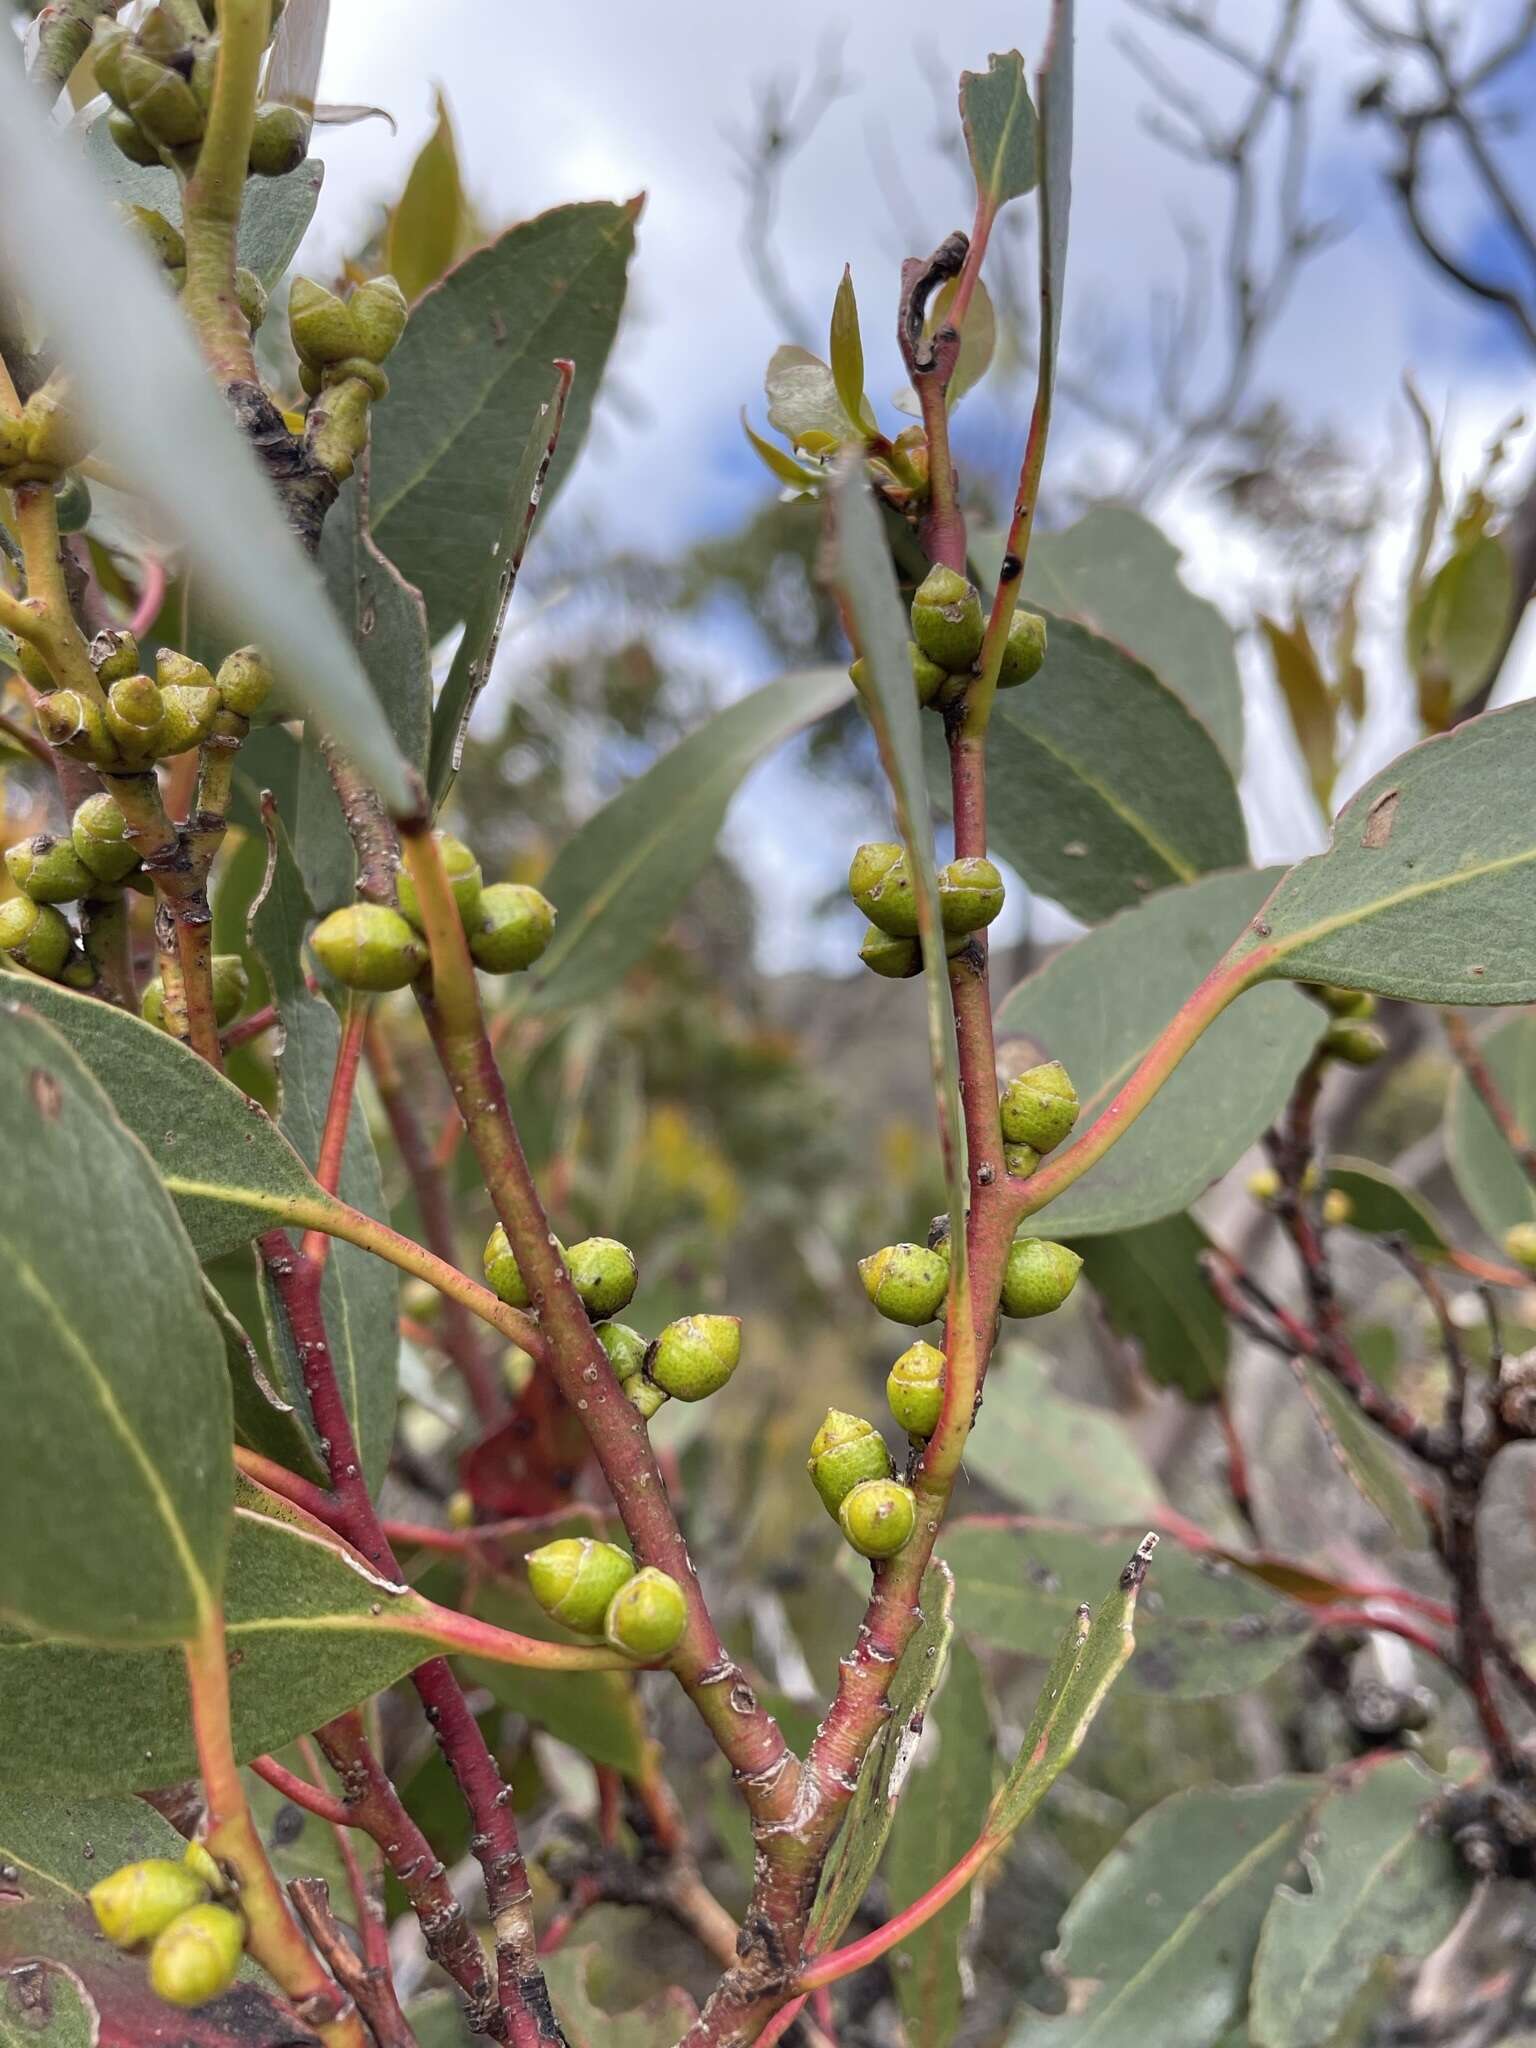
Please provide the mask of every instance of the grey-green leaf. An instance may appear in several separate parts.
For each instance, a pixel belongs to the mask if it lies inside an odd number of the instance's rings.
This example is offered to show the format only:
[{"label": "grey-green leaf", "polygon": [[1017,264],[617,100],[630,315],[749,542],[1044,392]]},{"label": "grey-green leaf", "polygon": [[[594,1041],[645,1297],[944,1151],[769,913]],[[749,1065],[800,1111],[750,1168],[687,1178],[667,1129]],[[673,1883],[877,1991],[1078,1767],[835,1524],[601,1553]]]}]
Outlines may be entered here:
[{"label": "grey-green leaf", "polygon": [[[1277,1115],[1321,1030],[1318,1007],[1293,991],[1271,988],[1248,991],[1207,1030],[1123,1139],[1085,1176],[1030,1223],[1053,1238],[1079,1238],[1138,1226],[1186,1208],[1247,1149]],[[1007,996],[999,1013],[1000,1033],[1023,1038],[1066,1063],[1084,1104],[1079,1126],[1086,1129],[1273,888],[1275,870],[1215,876],[1163,893],[1075,942]]]},{"label": "grey-green leaf", "polygon": [[1048,1358],[1026,1345],[1008,1345],[988,1371],[982,1415],[966,1447],[966,1468],[1015,1504],[1033,1514],[1092,1524],[1129,1524],[1154,1517],[1165,1505],[1162,1490],[1121,1417],[1058,1393],[1051,1383]]},{"label": "grey-green leaf", "polygon": [[434,639],[468,616],[505,511],[508,483],[548,389],[549,364],[559,357],[576,363],[576,383],[551,484],[557,488],[583,438],[621,311],[639,201],[622,206],[604,203],[563,206],[516,226],[460,263],[418,301],[389,365],[391,392],[373,427],[373,533],[386,554],[423,594]]},{"label": "grey-green leaf", "polygon": [[[1423,1254],[1436,1259],[1450,1250],[1450,1240],[1432,1208],[1416,1191],[1407,1187],[1374,1161],[1336,1156],[1327,1163],[1326,1186],[1347,1196],[1351,1204],[1348,1226],[1365,1234],[1398,1237]],[[1454,1081],[1451,1102],[1456,1100]]]},{"label": "grey-green leaf", "polygon": [[218,1332],[203,1302],[201,1279],[191,1247],[143,1149],[120,1124],[106,1095],[55,1028],[17,1005],[0,1014],[0,1245],[6,1279],[5,1336],[0,1362],[0,1614],[20,1627],[113,1644],[178,1644],[195,1636],[214,1610],[223,1576],[232,1489],[230,1398]]},{"label": "grey-green leaf", "polygon": [[1409,1482],[1406,1455],[1362,1415],[1347,1393],[1321,1367],[1304,1361],[1295,1361],[1296,1375],[1337,1463],[1356,1490],[1384,1517],[1401,1544],[1420,1548],[1426,1541],[1425,1517]]},{"label": "grey-green leaf", "polygon": [[[1452,1079],[1446,1114],[1447,1149],[1455,1182],[1481,1228],[1498,1244],[1514,1225],[1536,1220],[1536,1193],[1514,1152],[1458,1064]],[[1536,1022],[1526,1015],[1506,1019],[1479,1044],[1502,1098],[1524,1132],[1536,1131]]]},{"label": "grey-green leaf", "polygon": [[1223,1388],[1228,1358],[1229,1325],[1203,1276],[1200,1261],[1210,1242],[1197,1222],[1188,1213],[1172,1215],[1152,1224],[1081,1241],[1087,1279],[1101,1298],[1115,1331],[1137,1344],[1143,1369],[1160,1384],[1174,1386],[1193,1401],[1215,1400]]},{"label": "grey-green leaf", "polygon": [[1042,307],[1041,357],[1039,387],[1048,417],[1059,348],[1069,233],[1075,97],[1075,0],[1052,0],[1050,33],[1038,80],[1040,140],[1040,287]]},{"label": "grey-green leaf", "polygon": [[990,55],[986,73],[961,72],[959,93],[960,111],[979,201],[993,211],[1004,202],[1033,190],[1038,176],[1036,119],[1029,93],[1022,56],[1018,51]]},{"label": "grey-green leaf", "polygon": [[426,770],[432,713],[431,653],[422,598],[378,548],[369,529],[366,465],[343,487],[323,529],[319,558],[330,600],[349,635],[389,724],[401,756],[420,771]]}]

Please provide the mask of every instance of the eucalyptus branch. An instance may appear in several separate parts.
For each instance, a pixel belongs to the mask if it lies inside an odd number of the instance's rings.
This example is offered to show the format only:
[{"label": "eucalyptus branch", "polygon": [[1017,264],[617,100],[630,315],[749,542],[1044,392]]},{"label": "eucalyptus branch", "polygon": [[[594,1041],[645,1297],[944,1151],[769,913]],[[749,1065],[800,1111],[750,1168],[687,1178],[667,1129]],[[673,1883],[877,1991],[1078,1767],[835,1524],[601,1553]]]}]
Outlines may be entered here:
[{"label": "eucalyptus branch", "polygon": [[223,385],[258,384],[250,331],[236,294],[237,240],[253,132],[262,61],[271,30],[271,0],[220,0],[218,49],[212,96],[195,167],[183,192],[183,231],[187,256],[183,304],[213,371]]}]

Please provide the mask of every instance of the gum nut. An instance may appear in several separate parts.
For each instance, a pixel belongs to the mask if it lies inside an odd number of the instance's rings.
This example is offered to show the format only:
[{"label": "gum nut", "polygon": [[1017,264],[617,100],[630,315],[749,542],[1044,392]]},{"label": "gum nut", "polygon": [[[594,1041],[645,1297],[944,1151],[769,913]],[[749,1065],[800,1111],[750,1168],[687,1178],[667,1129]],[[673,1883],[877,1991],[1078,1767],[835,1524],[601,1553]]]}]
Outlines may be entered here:
[{"label": "gum nut", "polygon": [[610,1320],[601,1325],[596,1334],[617,1378],[622,1382],[632,1381],[643,1372],[648,1340],[631,1326]]},{"label": "gum nut", "polygon": [[604,1621],[604,1633],[609,1643],[624,1653],[647,1661],[663,1658],[676,1646],[686,1628],[687,1608],[683,1590],[674,1579],[655,1567],[644,1567],[616,1592],[609,1604]]},{"label": "gum nut", "polygon": [[241,956],[233,954],[215,954],[212,961],[211,973],[215,1021],[221,1029],[234,1021],[245,1003],[249,990],[248,974]]},{"label": "gum nut", "polygon": [[851,899],[871,923],[891,937],[915,938],[918,932],[916,894],[901,847],[883,842],[859,847],[848,872]]},{"label": "gum nut", "polygon": [[[469,927],[480,904],[483,885],[480,867],[472,851],[460,840],[444,832],[435,832],[433,836],[438,845],[446,875],[462,922]],[[397,877],[397,893],[400,911],[417,929],[423,929],[418,895],[414,880],[408,869],[402,868]]]},{"label": "gum nut", "polygon": [[941,916],[944,930],[951,935],[965,935],[988,926],[1003,909],[1004,889],[1001,874],[991,861],[981,857],[966,857],[950,863],[939,871],[938,882]]},{"label": "gum nut", "polygon": [[1026,1318],[1049,1314],[1061,1305],[1072,1291],[1083,1263],[1080,1256],[1065,1246],[1041,1239],[1017,1239],[1010,1247],[1005,1266],[1001,1298],[1002,1313],[1011,1317]]},{"label": "gum nut", "polygon": [[44,978],[56,978],[70,956],[73,936],[70,925],[56,907],[33,902],[28,896],[17,896],[0,904],[0,950]]},{"label": "gum nut", "polygon": [[355,287],[349,302],[359,353],[376,364],[382,363],[399,340],[407,322],[407,301],[394,276],[384,274]]},{"label": "gum nut", "polygon": [[1001,1099],[1000,1112],[1004,1141],[1032,1145],[1040,1154],[1050,1151],[1066,1137],[1075,1124],[1080,1109],[1078,1095],[1064,1067],[1057,1060],[1033,1066],[1008,1084]]},{"label": "gum nut", "polygon": [[896,1359],[887,1378],[887,1399],[893,1417],[909,1436],[927,1440],[937,1426],[942,1411],[945,1358],[942,1350],[920,1339]]},{"label": "gum nut", "polygon": [[884,978],[899,979],[911,978],[921,973],[923,964],[920,942],[915,938],[894,938],[872,925],[867,929],[858,957],[866,967]]},{"label": "gum nut", "polygon": [[981,648],[985,630],[979,592],[962,576],[947,567],[934,566],[917,589],[911,607],[912,635],[923,654],[951,676],[971,669]]},{"label": "gum nut", "polygon": [[1023,1143],[1004,1142],[1004,1167],[1010,1176],[1021,1179],[1030,1177],[1040,1164],[1040,1154],[1034,1147]]},{"label": "gum nut", "polygon": [[625,1385],[626,1396],[644,1421],[649,1421],[668,1400],[667,1394],[646,1377],[631,1378]]},{"label": "gum nut", "polygon": [[838,1511],[839,1524],[848,1542],[862,1555],[873,1560],[887,1559],[901,1550],[911,1538],[916,1525],[916,1500],[911,1488],[893,1479],[869,1479],[854,1487],[844,1499]]},{"label": "gum nut", "polygon": [[503,974],[523,970],[539,959],[553,935],[558,914],[542,893],[528,884],[500,883],[483,888],[475,916],[467,926],[471,952],[477,966],[489,974]]},{"label": "gum nut", "polygon": [[574,1244],[565,1256],[573,1286],[591,1318],[597,1320],[613,1315],[626,1306],[633,1297],[638,1283],[638,1269],[632,1252],[619,1241],[606,1237],[593,1237]]},{"label": "gum nut", "polygon": [[1031,680],[1043,665],[1047,650],[1047,625],[1042,615],[1017,607],[1011,619],[998,678],[998,688],[1015,687]]},{"label": "gum nut", "polygon": [[160,1998],[180,2007],[198,2006],[220,1996],[235,1980],[244,1946],[245,1931],[241,1916],[224,1906],[209,1903],[193,1906],[170,1923],[155,1940],[149,1958],[150,1986]]},{"label": "gum nut", "polygon": [[741,1319],[724,1315],[693,1315],[671,1323],[660,1332],[651,1349],[647,1365],[647,1376],[669,1396],[688,1403],[704,1399],[724,1386],[736,1371],[741,1355]]},{"label": "gum nut", "polygon": [[806,1469],[827,1511],[835,1516],[843,1499],[854,1486],[866,1480],[889,1477],[894,1468],[882,1436],[866,1418],[830,1408],[812,1441]]},{"label": "gum nut", "polygon": [[931,1321],[939,1313],[948,1290],[949,1268],[946,1258],[927,1247],[906,1243],[886,1247],[859,1261],[859,1273],[871,1302],[887,1319],[914,1326]]},{"label": "gum nut", "polygon": [[5,864],[16,886],[36,903],[53,904],[75,901],[88,893],[95,879],[81,860],[71,839],[41,833],[33,838],[16,843],[5,851]]},{"label": "gum nut", "polygon": [[92,1886],[87,1895],[100,1930],[117,1948],[130,1949],[154,1938],[183,1911],[207,1899],[208,1887],[187,1863],[152,1857],[124,1865]]},{"label": "gum nut", "polygon": [[587,1537],[559,1539],[529,1553],[526,1560],[530,1591],[544,1613],[581,1633],[601,1634],[607,1609],[614,1594],[636,1574],[633,1558],[613,1544]]},{"label": "gum nut", "polygon": [[380,904],[358,902],[334,911],[317,926],[310,936],[310,947],[323,966],[342,986],[381,993],[409,985],[428,963],[427,948],[400,913]]},{"label": "gum nut", "polygon": [[274,686],[275,678],[265,658],[255,646],[246,646],[235,650],[221,663],[215,680],[224,709],[250,719],[266,703]]}]

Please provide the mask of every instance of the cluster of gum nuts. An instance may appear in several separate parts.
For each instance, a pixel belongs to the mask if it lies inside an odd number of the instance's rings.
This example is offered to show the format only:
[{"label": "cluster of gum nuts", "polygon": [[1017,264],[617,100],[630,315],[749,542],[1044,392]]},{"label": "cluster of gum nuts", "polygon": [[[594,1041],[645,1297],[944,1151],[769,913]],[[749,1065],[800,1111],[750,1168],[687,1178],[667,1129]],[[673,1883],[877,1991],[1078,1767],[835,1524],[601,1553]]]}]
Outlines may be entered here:
[{"label": "cluster of gum nuts", "polygon": [[[912,1488],[895,1479],[893,1462],[882,1435],[868,1419],[832,1408],[812,1441],[807,1467],[814,1487],[854,1550],[875,1561],[896,1555],[910,1539],[916,1526],[917,1504]],[[1035,1065],[1010,1083],[999,1102],[1006,1163],[1011,1174],[1027,1178],[1045,1153],[1064,1141],[1076,1121],[1080,1104],[1068,1074],[1058,1061]],[[906,1243],[887,1246],[860,1261],[859,1272],[872,1306],[890,1320],[916,1328],[939,1317],[950,1286],[947,1219],[941,1219],[928,1246]],[[1070,1295],[1083,1262],[1070,1248],[1041,1238],[1019,1237],[1011,1244],[1005,1264],[999,1306],[1007,1317],[1030,1318],[1054,1312]],[[939,1426],[945,1400],[945,1353],[921,1338],[895,1359],[885,1386],[891,1414],[915,1447],[925,1444]]]},{"label": "cluster of gum nuts", "polygon": [[232,1904],[215,1901],[229,1891],[219,1867],[204,1846],[190,1842],[181,1861],[153,1857],[124,1865],[91,1888],[88,1897],[101,1932],[118,1948],[131,1952],[148,1951],[149,1984],[158,1996],[176,2006],[195,2007],[221,1995],[234,1982],[245,1943],[245,1922]]}]

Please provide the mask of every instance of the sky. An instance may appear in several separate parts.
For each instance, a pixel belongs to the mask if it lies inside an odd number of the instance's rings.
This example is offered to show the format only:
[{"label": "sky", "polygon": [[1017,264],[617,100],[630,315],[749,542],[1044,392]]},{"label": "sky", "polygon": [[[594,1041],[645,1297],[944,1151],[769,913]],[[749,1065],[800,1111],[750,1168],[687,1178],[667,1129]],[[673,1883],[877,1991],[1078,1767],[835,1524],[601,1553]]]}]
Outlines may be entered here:
[{"label": "sky", "polygon": [[[467,185],[488,222],[510,221],[567,200],[646,194],[628,317],[610,368],[609,401],[553,518],[661,551],[737,524],[772,488],[735,424],[744,402],[762,428],[762,367],[785,331],[753,287],[740,240],[744,202],[732,137],[748,128],[765,83],[802,84],[829,57],[848,81],[785,176],[772,247],[818,347],[844,262],[860,291],[870,392],[882,414],[902,381],[891,334],[897,264],[969,222],[968,193],[937,138],[956,134],[955,78],[994,51],[1020,47],[1033,68],[1045,39],[1046,0],[779,1],[773,6],[598,0],[552,12],[500,0],[333,0],[321,99],[385,106],[397,121],[318,130],[327,183],[305,261],[312,267],[361,240],[430,128],[438,85],[452,108]],[[1418,479],[1401,379],[1410,368],[1444,428],[1452,482],[1473,470],[1485,440],[1524,403],[1531,364],[1495,318],[1442,285],[1408,244],[1382,184],[1386,141],[1350,117],[1351,97],[1373,68],[1337,0],[1310,0],[1306,48],[1315,81],[1310,204],[1337,224],[1338,239],[1305,269],[1260,361],[1256,386],[1355,440],[1392,503],[1366,591],[1366,654],[1384,674],[1393,672],[1401,570]],[[1077,140],[1064,352],[1069,363],[1105,332],[1121,336],[1121,360],[1104,374],[1119,395],[1143,392],[1148,307],[1180,269],[1180,222],[1221,233],[1220,178],[1159,145],[1143,124],[1157,98],[1119,42],[1128,29],[1216,105],[1232,106],[1232,72],[1139,18],[1130,0],[1083,0],[1079,7]],[[768,863],[802,911],[829,887],[840,848],[881,821],[819,789],[812,807],[782,762],[759,771],[727,827],[732,850]],[[1249,649],[1247,798],[1256,858],[1294,858],[1321,843],[1267,677]],[[1245,536],[1197,489],[1177,488],[1154,511],[1186,555],[1186,578],[1237,618],[1287,595]],[[716,668],[722,700],[766,678],[764,650],[710,620],[680,637],[679,652]],[[1449,170],[1434,186],[1439,221],[1483,260],[1507,260],[1468,183]],[[1063,411],[1054,452],[1061,475],[1115,467],[1118,450],[1100,425]],[[1024,418],[974,401],[973,424],[959,439],[1000,474],[1016,462]],[[1349,767],[1344,794],[1399,750],[1405,727],[1389,708],[1374,716]],[[559,610],[519,622],[516,601],[499,687],[542,637],[561,633]],[[1271,19],[1271,0],[1213,0],[1216,21],[1243,38]],[[1514,183],[1536,190],[1536,148],[1518,136],[1503,144]],[[1514,0],[1476,0],[1478,34],[1513,16]],[[1536,651],[1520,648],[1515,688],[1536,687]],[[791,916],[782,958],[768,945],[769,967],[802,949],[801,920]],[[1530,71],[1509,77],[1509,102],[1529,97]],[[846,932],[820,941],[845,961]]]}]

